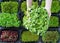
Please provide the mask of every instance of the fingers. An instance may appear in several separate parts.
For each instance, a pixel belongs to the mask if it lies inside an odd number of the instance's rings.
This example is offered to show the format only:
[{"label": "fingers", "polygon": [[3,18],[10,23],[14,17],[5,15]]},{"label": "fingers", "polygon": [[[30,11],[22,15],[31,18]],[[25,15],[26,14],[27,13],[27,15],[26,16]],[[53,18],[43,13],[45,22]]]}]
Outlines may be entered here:
[{"label": "fingers", "polygon": [[29,10],[29,9],[32,5],[32,0],[26,0],[27,2],[27,10]]},{"label": "fingers", "polygon": [[46,0],[45,3],[46,3],[45,8],[47,11],[49,15],[50,18],[51,14],[51,10],[52,0]]},{"label": "fingers", "polygon": [[49,17],[51,16],[51,11],[47,10]]}]

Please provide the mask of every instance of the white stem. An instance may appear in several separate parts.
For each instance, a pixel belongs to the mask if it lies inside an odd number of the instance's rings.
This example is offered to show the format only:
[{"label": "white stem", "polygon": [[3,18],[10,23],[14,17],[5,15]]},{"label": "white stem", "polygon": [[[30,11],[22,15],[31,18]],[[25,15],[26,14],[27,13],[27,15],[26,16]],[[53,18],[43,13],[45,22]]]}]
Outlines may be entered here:
[{"label": "white stem", "polygon": [[49,15],[50,18],[51,14],[51,10],[52,0],[46,0],[45,3],[46,3],[45,8],[47,11]]},{"label": "white stem", "polygon": [[29,9],[32,5],[32,0],[27,0],[27,10],[29,10]]}]

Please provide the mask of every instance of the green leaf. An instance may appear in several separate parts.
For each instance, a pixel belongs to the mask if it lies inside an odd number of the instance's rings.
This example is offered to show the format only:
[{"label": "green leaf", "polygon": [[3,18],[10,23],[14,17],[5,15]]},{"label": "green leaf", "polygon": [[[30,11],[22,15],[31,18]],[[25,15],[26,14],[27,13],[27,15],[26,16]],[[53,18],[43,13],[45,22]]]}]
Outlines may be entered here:
[{"label": "green leaf", "polygon": [[5,27],[14,27],[12,26],[17,27],[19,27],[21,25],[21,21],[19,19],[18,21],[17,13],[12,14],[6,13],[0,13],[0,26]]},{"label": "green leaf", "polygon": [[39,34],[42,35],[47,31],[49,23],[49,17],[47,12],[44,8],[40,7],[36,7],[36,9],[34,5],[30,8],[33,9],[29,11],[29,16],[27,16],[28,14],[24,16],[23,20],[23,24],[27,29],[33,33],[36,33],[38,36]]}]

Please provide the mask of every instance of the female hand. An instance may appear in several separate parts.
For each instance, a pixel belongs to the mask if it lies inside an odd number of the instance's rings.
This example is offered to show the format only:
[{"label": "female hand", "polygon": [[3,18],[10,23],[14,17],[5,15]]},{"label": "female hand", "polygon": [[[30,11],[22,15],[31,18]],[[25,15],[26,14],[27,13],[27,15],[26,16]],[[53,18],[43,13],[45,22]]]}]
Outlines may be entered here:
[{"label": "female hand", "polygon": [[51,14],[51,10],[52,0],[46,0],[45,2],[46,6],[45,4],[45,9],[46,9],[49,15],[50,18]]},{"label": "female hand", "polygon": [[[46,0],[45,3],[45,8],[47,11],[49,15],[50,18],[51,14],[51,8],[52,0]],[[27,13],[29,9],[32,5],[32,0],[27,0]]]}]

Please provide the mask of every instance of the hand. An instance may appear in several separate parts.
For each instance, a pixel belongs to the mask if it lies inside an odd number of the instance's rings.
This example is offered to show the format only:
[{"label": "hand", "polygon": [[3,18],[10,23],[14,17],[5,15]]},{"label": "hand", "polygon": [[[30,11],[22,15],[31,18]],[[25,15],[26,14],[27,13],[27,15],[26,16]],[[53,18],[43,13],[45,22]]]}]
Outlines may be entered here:
[{"label": "hand", "polygon": [[50,18],[51,14],[51,11],[45,7],[45,9],[46,9],[49,16]]},{"label": "hand", "polygon": [[46,3],[45,8],[47,11],[49,15],[50,18],[51,14],[51,10],[52,0],[46,0],[45,3]]}]

